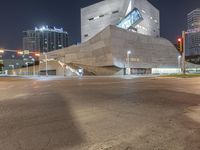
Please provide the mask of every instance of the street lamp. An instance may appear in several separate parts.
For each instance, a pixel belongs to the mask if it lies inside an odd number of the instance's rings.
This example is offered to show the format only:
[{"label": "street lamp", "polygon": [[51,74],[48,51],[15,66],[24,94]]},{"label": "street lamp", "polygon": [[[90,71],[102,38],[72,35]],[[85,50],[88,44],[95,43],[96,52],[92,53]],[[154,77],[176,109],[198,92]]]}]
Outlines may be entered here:
[{"label": "street lamp", "polygon": [[0,49],[0,53],[4,53],[4,50]]},{"label": "street lamp", "polygon": [[14,76],[14,65],[10,65],[8,66],[12,68],[12,73]]},{"label": "street lamp", "polygon": [[181,60],[182,56],[180,54],[178,57],[178,68],[181,68]]},{"label": "street lamp", "polygon": [[127,53],[127,74],[130,75],[130,60],[131,50],[128,50]]},{"label": "street lamp", "polygon": [[41,56],[40,52],[35,52],[35,56],[36,58],[35,62],[38,61],[39,61],[38,68],[38,76],[40,76],[40,62],[39,57]]},{"label": "street lamp", "polygon": [[27,67],[27,77],[29,75],[28,72],[29,71],[28,66],[28,62],[25,63]]},{"label": "street lamp", "polygon": [[35,66],[35,60],[36,59],[32,58],[33,64],[33,74],[35,77],[35,69],[36,71]]},{"label": "street lamp", "polygon": [[29,73],[29,66],[27,65],[32,64],[34,63],[31,62],[27,62],[25,63],[27,67],[27,75],[29,75],[28,71]]},{"label": "street lamp", "polygon": [[47,53],[43,53],[45,56],[46,68],[46,76],[48,76],[48,69],[47,71],[48,67],[48,63],[47,60],[48,62],[47,57]]}]

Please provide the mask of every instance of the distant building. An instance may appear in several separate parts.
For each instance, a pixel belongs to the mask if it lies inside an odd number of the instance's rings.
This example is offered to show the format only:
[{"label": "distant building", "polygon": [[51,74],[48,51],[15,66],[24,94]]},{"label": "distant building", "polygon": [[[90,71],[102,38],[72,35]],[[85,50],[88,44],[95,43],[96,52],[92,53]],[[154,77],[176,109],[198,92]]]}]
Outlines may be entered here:
[{"label": "distant building", "polygon": [[199,8],[194,10],[187,15],[187,21],[188,31],[192,32],[188,34],[187,33],[186,40],[186,57],[188,60],[188,61],[199,64],[200,62],[200,10]]},{"label": "distant building", "polygon": [[200,21],[199,23],[200,17],[200,8],[196,9],[191,12],[187,15],[187,19],[188,29],[195,29],[200,27]]},{"label": "distant building", "polygon": [[39,28],[35,28],[35,30],[28,30],[23,32],[23,49],[25,50],[40,51],[41,53],[46,52],[48,52],[63,48],[68,47],[68,33],[62,30],[64,29],[60,28],[62,29],[58,29],[54,27],[53,28],[51,27],[46,26]]},{"label": "distant building", "polygon": [[110,25],[114,25],[120,28],[126,29],[130,31],[136,32],[142,34],[151,36],[156,37],[160,37],[160,14],[159,10],[152,5],[149,1],[145,0],[105,0],[87,7],[81,9],[81,36],[82,42],[84,42],[90,39],[105,28]]}]

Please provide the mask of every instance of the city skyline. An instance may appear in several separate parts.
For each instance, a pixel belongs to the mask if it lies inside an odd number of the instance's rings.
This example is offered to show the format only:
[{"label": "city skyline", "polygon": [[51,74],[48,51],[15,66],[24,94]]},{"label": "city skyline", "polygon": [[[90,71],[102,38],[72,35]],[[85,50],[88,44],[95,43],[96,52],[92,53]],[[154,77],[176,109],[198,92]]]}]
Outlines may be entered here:
[{"label": "city skyline", "polygon": [[[15,49],[22,49],[22,31],[33,28],[36,26],[49,25],[56,26],[62,28],[69,33],[70,44],[75,44],[80,42],[80,8],[90,5],[97,2],[102,0],[73,1],[69,2],[69,1],[60,0],[55,4],[52,0],[50,4],[50,2],[46,0],[42,1],[35,1],[27,2],[23,0],[16,2],[12,2],[12,5],[10,5],[10,1],[3,1],[1,5],[2,5],[2,9],[0,11],[1,24],[0,33],[0,47],[4,48]],[[161,36],[166,38],[174,42],[181,31],[187,29],[187,14],[194,9],[200,7],[200,2],[197,0],[193,0],[192,4],[187,0],[168,1],[160,0],[161,1],[153,0],[149,0],[154,6],[160,10],[161,26]]]}]

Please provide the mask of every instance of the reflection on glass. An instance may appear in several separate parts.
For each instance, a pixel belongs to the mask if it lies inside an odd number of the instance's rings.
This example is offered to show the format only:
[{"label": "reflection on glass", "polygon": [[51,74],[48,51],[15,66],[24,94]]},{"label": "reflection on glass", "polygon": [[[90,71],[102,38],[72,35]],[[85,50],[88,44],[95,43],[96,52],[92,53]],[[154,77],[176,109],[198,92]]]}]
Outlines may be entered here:
[{"label": "reflection on glass", "polygon": [[120,21],[121,22],[117,24],[117,28],[118,27],[125,29],[128,29],[132,26],[136,26],[137,24],[143,20],[142,16],[138,9],[136,8],[134,8],[127,16]]}]

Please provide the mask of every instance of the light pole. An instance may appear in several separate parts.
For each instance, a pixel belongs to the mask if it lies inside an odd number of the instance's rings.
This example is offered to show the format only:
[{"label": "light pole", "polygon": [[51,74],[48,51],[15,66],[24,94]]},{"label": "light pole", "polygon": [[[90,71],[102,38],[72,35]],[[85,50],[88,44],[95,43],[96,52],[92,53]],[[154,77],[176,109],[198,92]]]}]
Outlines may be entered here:
[{"label": "light pole", "polygon": [[181,62],[182,56],[180,54],[178,57],[178,67],[180,70],[181,66]]},{"label": "light pole", "polygon": [[10,65],[8,66],[12,68],[12,73],[14,76],[14,65]]},{"label": "light pole", "polygon": [[185,42],[186,44],[186,37],[185,39],[186,35],[185,31],[182,31],[183,47],[182,58],[182,70],[184,75],[186,72],[186,68],[185,55],[186,47]]},{"label": "light pole", "polygon": [[39,61],[38,68],[38,76],[40,76],[40,53],[38,52],[36,52],[35,55],[37,61]]},{"label": "light pole", "polygon": [[35,66],[35,60],[36,59],[32,58],[33,64],[33,74],[35,77],[35,69],[36,71]]},{"label": "light pole", "polygon": [[131,72],[130,67],[130,59],[131,51],[129,49],[127,52],[127,73],[129,76]]},{"label": "light pole", "polygon": [[45,59],[46,67],[45,65],[46,71],[46,76],[48,76],[48,69],[47,71],[48,67],[48,61],[47,63],[48,59],[47,61],[48,57],[47,59],[47,53],[42,53],[45,55]]},{"label": "light pole", "polygon": [[27,77],[29,75],[28,70],[29,72],[28,66],[28,62],[24,63],[26,64],[27,70]]}]

